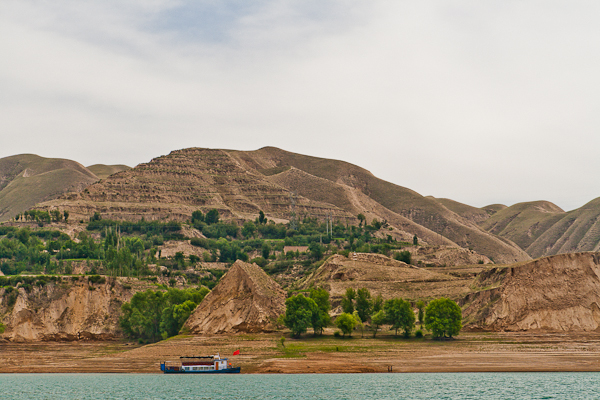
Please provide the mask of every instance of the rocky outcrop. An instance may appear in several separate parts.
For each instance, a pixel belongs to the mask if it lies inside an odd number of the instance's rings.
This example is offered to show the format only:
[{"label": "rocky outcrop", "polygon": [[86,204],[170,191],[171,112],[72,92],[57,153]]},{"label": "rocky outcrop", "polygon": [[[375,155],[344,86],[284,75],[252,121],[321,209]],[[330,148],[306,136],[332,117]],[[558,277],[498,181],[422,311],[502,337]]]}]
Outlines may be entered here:
[{"label": "rocky outcrop", "polygon": [[108,282],[101,284],[93,284],[83,277],[73,282],[70,277],[58,282],[51,282],[42,287],[34,286],[28,291],[23,287],[11,290],[8,294],[6,289],[0,289],[0,315],[4,314],[1,320],[7,328],[2,338],[14,341],[67,340],[98,339],[106,340],[120,336],[118,324],[121,304],[132,299],[133,291],[124,289],[118,282]]},{"label": "rocky outcrop", "polygon": [[250,264],[237,260],[216,286],[206,297],[189,318],[185,325],[193,334],[215,334],[235,332],[254,332],[273,331],[276,326],[276,320],[285,310],[285,293],[278,284],[274,281],[259,267],[255,264]]},{"label": "rocky outcrop", "polygon": [[473,329],[518,331],[537,330],[580,331],[597,331],[600,327],[600,253],[573,253],[541,258],[524,264],[506,268],[502,273],[504,276],[499,286],[471,294],[463,301],[463,316],[467,325]]}]

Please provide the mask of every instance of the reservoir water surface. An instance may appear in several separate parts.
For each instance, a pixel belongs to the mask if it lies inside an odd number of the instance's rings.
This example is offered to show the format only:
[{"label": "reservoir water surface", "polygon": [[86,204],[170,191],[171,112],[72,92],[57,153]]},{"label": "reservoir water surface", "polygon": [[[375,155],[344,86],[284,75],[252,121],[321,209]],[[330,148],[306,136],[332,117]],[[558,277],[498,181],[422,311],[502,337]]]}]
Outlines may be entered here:
[{"label": "reservoir water surface", "polygon": [[378,399],[437,399],[441,400],[484,399],[600,399],[600,373],[415,373],[407,374],[395,373],[391,374],[366,374],[228,375],[195,375],[191,376],[152,374],[0,374],[0,398],[4,400],[13,399],[256,399],[276,399],[303,400],[308,399]]}]

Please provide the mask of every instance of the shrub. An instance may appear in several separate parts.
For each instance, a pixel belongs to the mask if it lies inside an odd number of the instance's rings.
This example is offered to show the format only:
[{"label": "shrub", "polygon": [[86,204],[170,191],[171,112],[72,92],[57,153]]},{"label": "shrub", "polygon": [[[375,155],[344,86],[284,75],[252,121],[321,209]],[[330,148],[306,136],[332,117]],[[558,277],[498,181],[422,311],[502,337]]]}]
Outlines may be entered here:
[{"label": "shrub", "polygon": [[90,275],[92,276],[88,276],[88,281],[92,284],[102,284],[106,283],[106,281],[105,277],[97,275]]},{"label": "shrub", "polygon": [[341,337],[341,332],[339,331],[335,331],[334,333],[334,337],[338,338]]},{"label": "shrub", "polygon": [[422,338],[423,336],[423,331],[420,329],[418,329],[415,333],[415,337],[418,338]]}]

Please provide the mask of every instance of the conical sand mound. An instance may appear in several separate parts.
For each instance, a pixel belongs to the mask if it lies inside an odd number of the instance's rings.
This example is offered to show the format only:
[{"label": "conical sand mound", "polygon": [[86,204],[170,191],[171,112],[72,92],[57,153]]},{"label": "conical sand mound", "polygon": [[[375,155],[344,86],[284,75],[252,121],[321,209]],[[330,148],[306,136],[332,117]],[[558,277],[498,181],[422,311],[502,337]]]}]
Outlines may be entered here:
[{"label": "conical sand mound", "polygon": [[285,311],[285,293],[278,284],[274,281],[259,267],[255,264],[246,263],[238,260],[234,264],[218,284],[196,309],[185,324],[193,334],[213,334],[234,332],[258,332],[274,330],[277,317]]}]

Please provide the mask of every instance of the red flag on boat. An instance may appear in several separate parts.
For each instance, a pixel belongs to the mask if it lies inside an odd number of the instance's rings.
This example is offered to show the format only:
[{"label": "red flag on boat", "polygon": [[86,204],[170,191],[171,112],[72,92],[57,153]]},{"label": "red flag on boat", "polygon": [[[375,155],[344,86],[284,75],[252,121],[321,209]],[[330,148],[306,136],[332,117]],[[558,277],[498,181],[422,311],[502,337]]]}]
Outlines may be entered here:
[{"label": "red flag on boat", "polygon": [[240,354],[240,350],[235,350],[237,351],[234,351],[233,355],[239,355]]}]

